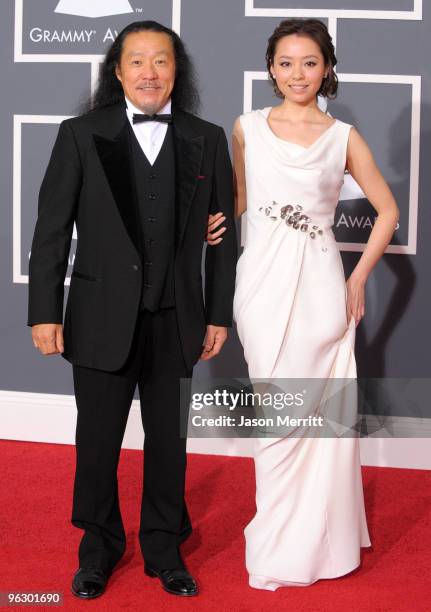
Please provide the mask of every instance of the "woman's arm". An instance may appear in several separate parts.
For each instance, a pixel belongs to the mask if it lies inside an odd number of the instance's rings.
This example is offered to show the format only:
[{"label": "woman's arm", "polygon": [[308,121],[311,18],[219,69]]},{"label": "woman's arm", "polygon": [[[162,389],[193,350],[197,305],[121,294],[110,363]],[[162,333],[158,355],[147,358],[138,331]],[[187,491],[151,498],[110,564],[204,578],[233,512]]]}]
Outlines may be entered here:
[{"label": "woman's arm", "polygon": [[235,217],[240,217],[246,210],[246,186],[245,173],[244,150],[245,144],[243,131],[238,117],[234,124],[232,138],[233,164],[234,186]]},{"label": "woman's arm", "polygon": [[393,235],[399,219],[399,209],[391,191],[375,162],[373,155],[366,142],[355,128],[351,128],[347,148],[347,168],[351,175],[359,185],[367,198],[377,213],[377,218],[362,255],[347,282],[347,312],[354,317],[357,325],[365,312],[365,284],[371,271],[382,256]]},{"label": "woman's arm", "polygon": [[[246,211],[246,191],[245,174],[244,151],[244,134],[238,117],[234,124],[232,138],[234,190],[235,217],[239,217]],[[209,245],[213,246],[218,244],[224,239],[220,236],[226,231],[225,227],[218,228],[226,219],[220,211],[213,215],[209,215],[206,239]]]}]

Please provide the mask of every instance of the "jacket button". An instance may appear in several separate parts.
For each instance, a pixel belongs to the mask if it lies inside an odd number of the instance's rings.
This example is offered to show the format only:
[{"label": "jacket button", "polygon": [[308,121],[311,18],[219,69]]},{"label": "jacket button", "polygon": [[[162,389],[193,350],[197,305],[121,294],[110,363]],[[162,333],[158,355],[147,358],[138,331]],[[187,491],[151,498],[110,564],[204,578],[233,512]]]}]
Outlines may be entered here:
[{"label": "jacket button", "polygon": [[139,266],[135,264],[132,266],[135,271],[138,271],[139,270]]},{"label": "jacket button", "polygon": [[152,194],[148,194],[150,195],[148,196],[150,200],[154,200],[156,199],[156,195],[154,193],[150,193]]}]

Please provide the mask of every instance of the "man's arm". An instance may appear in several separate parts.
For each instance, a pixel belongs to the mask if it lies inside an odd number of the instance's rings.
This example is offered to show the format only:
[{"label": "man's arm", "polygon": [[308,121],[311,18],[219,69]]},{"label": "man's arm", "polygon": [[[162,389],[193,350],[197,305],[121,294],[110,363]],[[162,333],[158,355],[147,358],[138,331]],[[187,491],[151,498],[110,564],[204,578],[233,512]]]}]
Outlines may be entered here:
[{"label": "man's arm", "polygon": [[234,204],[232,167],[229,155],[227,140],[224,132],[221,128],[217,145],[213,177],[212,196],[210,213],[222,212],[226,220],[223,224],[226,228],[222,242],[215,247],[206,249],[205,264],[205,310],[207,325],[227,327],[232,326],[232,316],[233,298],[235,286],[235,276],[237,257],[237,248],[236,231],[234,219]]},{"label": "man's arm", "polygon": [[72,130],[68,121],[61,123],[57,137],[45,175],[39,192],[38,215],[33,238],[29,266],[29,281],[28,326],[45,323],[61,324],[63,315],[64,281],[67,269],[69,252],[77,206],[82,180],[82,171],[80,157]]}]

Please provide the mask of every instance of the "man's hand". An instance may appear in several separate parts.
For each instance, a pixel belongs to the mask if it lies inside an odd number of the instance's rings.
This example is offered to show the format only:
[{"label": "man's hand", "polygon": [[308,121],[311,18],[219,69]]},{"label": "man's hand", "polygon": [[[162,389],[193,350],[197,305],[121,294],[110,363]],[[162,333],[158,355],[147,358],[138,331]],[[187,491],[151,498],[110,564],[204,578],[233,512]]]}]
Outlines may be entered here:
[{"label": "man's hand", "polygon": [[204,344],[202,353],[200,359],[204,360],[208,360],[212,358],[217,355],[220,351],[227,338],[227,328],[213,325],[208,325]]},{"label": "man's hand", "polygon": [[36,324],[32,326],[32,338],[34,346],[44,355],[49,355],[63,353],[64,349],[63,332],[63,324],[58,324]]}]

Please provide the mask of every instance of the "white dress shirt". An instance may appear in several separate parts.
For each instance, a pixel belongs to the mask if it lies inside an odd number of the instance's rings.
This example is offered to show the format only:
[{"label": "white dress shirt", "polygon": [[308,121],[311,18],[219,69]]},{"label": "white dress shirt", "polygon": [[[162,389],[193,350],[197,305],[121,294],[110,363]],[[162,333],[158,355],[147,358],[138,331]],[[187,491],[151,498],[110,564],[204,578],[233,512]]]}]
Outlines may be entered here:
[{"label": "white dress shirt", "polygon": [[[133,124],[133,114],[143,114],[141,110],[132,104],[126,96],[125,98],[127,106],[126,112],[130,123],[140,145],[150,164],[153,165],[156,160],[164,141],[168,127],[168,124],[152,121]],[[166,104],[157,114],[167,114],[171,113],[171,99]]]}]

